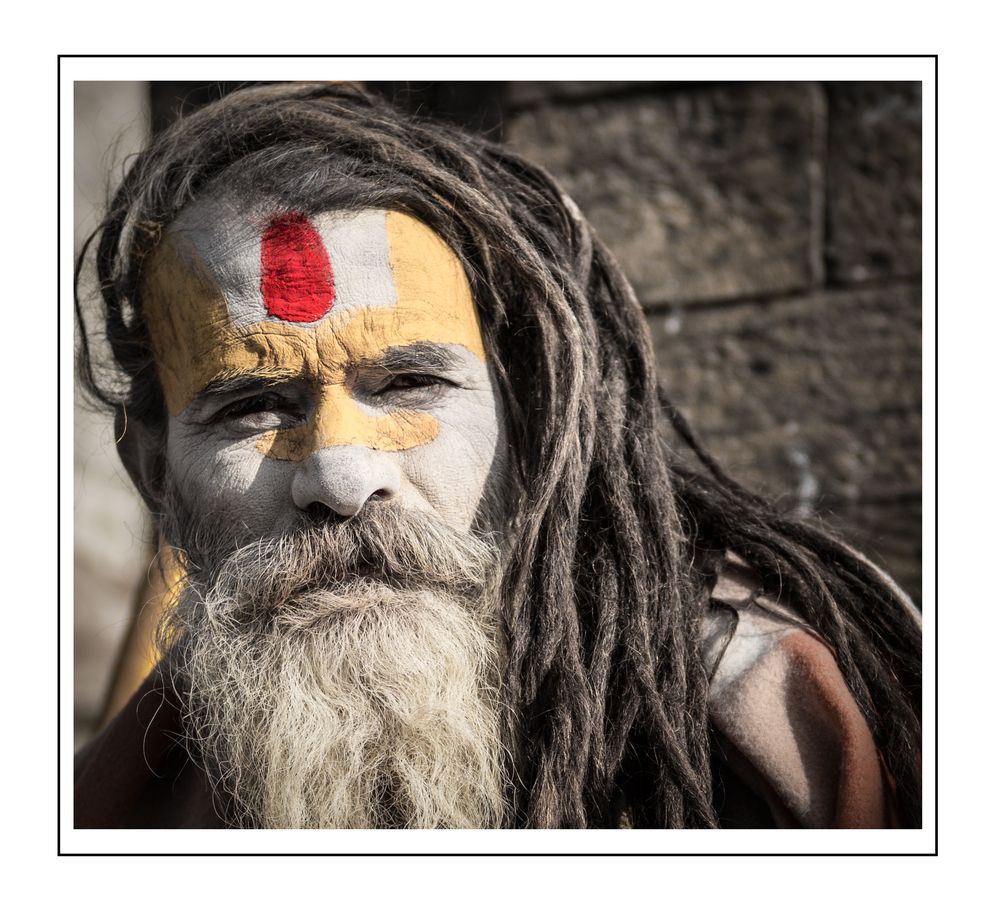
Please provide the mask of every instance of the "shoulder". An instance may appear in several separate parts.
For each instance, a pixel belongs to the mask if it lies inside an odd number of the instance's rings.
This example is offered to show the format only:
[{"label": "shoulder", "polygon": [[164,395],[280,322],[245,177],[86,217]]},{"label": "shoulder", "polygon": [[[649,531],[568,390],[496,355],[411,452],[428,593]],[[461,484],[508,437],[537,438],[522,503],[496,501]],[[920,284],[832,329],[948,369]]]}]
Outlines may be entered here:
[{"label": "shoulder", "polygon": [[140,827],[145,828],[220,827],[223,823],[216,814],[212,793],[203,771],[191,761],[181,741],[180,704],[161,668],[157,665],[123,709],[74,757],[74,827],[78,829]]},{"label": "shoulder", "polygon": [[712,594],[712,605],[703,623],[702,654],[710,675],[709,711],[720,762],[765,804],[773,825],[817,827],[883,827],[892,825],[891,787],[867,723],[841,673],[834,654],[818,634],[803,622],[793,606],[765,595],[749,566],[731,554]]}]

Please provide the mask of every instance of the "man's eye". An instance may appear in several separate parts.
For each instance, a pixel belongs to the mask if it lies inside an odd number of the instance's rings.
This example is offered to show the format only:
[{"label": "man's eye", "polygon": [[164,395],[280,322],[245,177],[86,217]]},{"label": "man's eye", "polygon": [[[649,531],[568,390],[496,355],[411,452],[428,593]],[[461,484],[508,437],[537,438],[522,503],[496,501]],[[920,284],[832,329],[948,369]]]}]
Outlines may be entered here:
[{"label": "man's eye", "polygon": [[411,398],[423,394],[424,396],[433,395],[445,387],[455,385],[450,381],[437,375],[418,373],[401,373],[392,375],[379,384],[374,391],[378,396],[404,395],[409,394]]},{"label": "man's eye", "polygon": [[264,393],[242,399],[228,405],[217,413],[215,420],[227,422],[253,430],[265,430],[273,428],[292,426],[305,420],[304,411],[298,404],[282,396],[271,393]]},{"label": "man's eye", "polygon": [[401,374],[392,376],[382,388],[383,391],[390,390],[403,390],[429,387],[443,384],[445,381],[438,377],[425,374]]}]

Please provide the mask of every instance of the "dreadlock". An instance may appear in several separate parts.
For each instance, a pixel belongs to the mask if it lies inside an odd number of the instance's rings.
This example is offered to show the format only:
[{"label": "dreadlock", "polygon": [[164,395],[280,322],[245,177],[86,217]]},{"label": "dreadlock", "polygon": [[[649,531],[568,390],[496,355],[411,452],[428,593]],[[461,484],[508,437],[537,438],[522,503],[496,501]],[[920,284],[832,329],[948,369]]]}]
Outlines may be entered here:
[{"label": "dreadlock", "polygon": [[[378,207],[406,212],[428,224],[452,246],[466,269],[505,406],[522,496],[520,522],[506,574],[503,622],[509,650],[505,678],[505,736],[513,758],[510,824],[533,827],[613,826],[624,808],[639,827],[717,827],[713,804],[707,674],[699,652],[700,626],[725,551],[735,551],[830,644],[895,782],[904,824],[919,825],[918,717],[920,635],[904,597],[881,573],[829,533],[788,518],[726,477],[658,387],[648,327],[633,290],[593,231],[547,173],[502,147],[434,122],[405,117],[386,103],[347,85],[293,84],[246,89],[177,121],[137,158],[80,256],[76,277],[95,237],[97,274],[114,370],[101,372],[91,352],[78,291],[81,382],[100,403],[149,427],[163,427],[165,412],[143,314],[142,265],[163,231],[193,198],[217,186],[276,199],[302,212]],[[703,464],[700,472],[683,465],[664,442],[663,417]]]}]

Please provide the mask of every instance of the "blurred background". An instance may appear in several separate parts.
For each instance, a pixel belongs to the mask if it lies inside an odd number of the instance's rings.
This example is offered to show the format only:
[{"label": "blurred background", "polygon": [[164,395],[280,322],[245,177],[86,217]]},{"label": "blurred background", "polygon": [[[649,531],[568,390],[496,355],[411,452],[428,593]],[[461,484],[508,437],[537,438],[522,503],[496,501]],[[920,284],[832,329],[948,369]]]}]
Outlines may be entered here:
[{"label": "blurred background", "polygon": [[[732,476],[801,515],[826,522],[888,570],[919,605],[921,599],[921,87],[918,83],[368,82],[367,86],[407,110],[446,120],[504,143],[548,169],[573,197],[621,263],[646,308],[660,368],[677,404]],[[77,402],[75,434],[75,714],[77,746],[124,700],[149,661],[149,633],[164,586],[155,564],[155,532],[116,457],[110,419]],[[77,250],[98,221],[110,191],[148,138],[181,115],[248,83],[78,82],[75,86],[75,227]]]}]

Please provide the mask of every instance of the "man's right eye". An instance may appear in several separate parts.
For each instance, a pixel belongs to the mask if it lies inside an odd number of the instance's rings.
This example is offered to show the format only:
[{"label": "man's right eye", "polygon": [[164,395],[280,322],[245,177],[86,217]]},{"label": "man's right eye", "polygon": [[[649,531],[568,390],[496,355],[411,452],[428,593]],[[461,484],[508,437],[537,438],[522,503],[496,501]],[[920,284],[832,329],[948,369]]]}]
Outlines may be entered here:
[{"label": "man's right eye", "polygon": [[306,417],[303,408],[292,400],[276,393],[260,393],[229,404],[216,413],[214,423],[224,423],[241,430],[256,432],[294,426],[303,422]]}]

